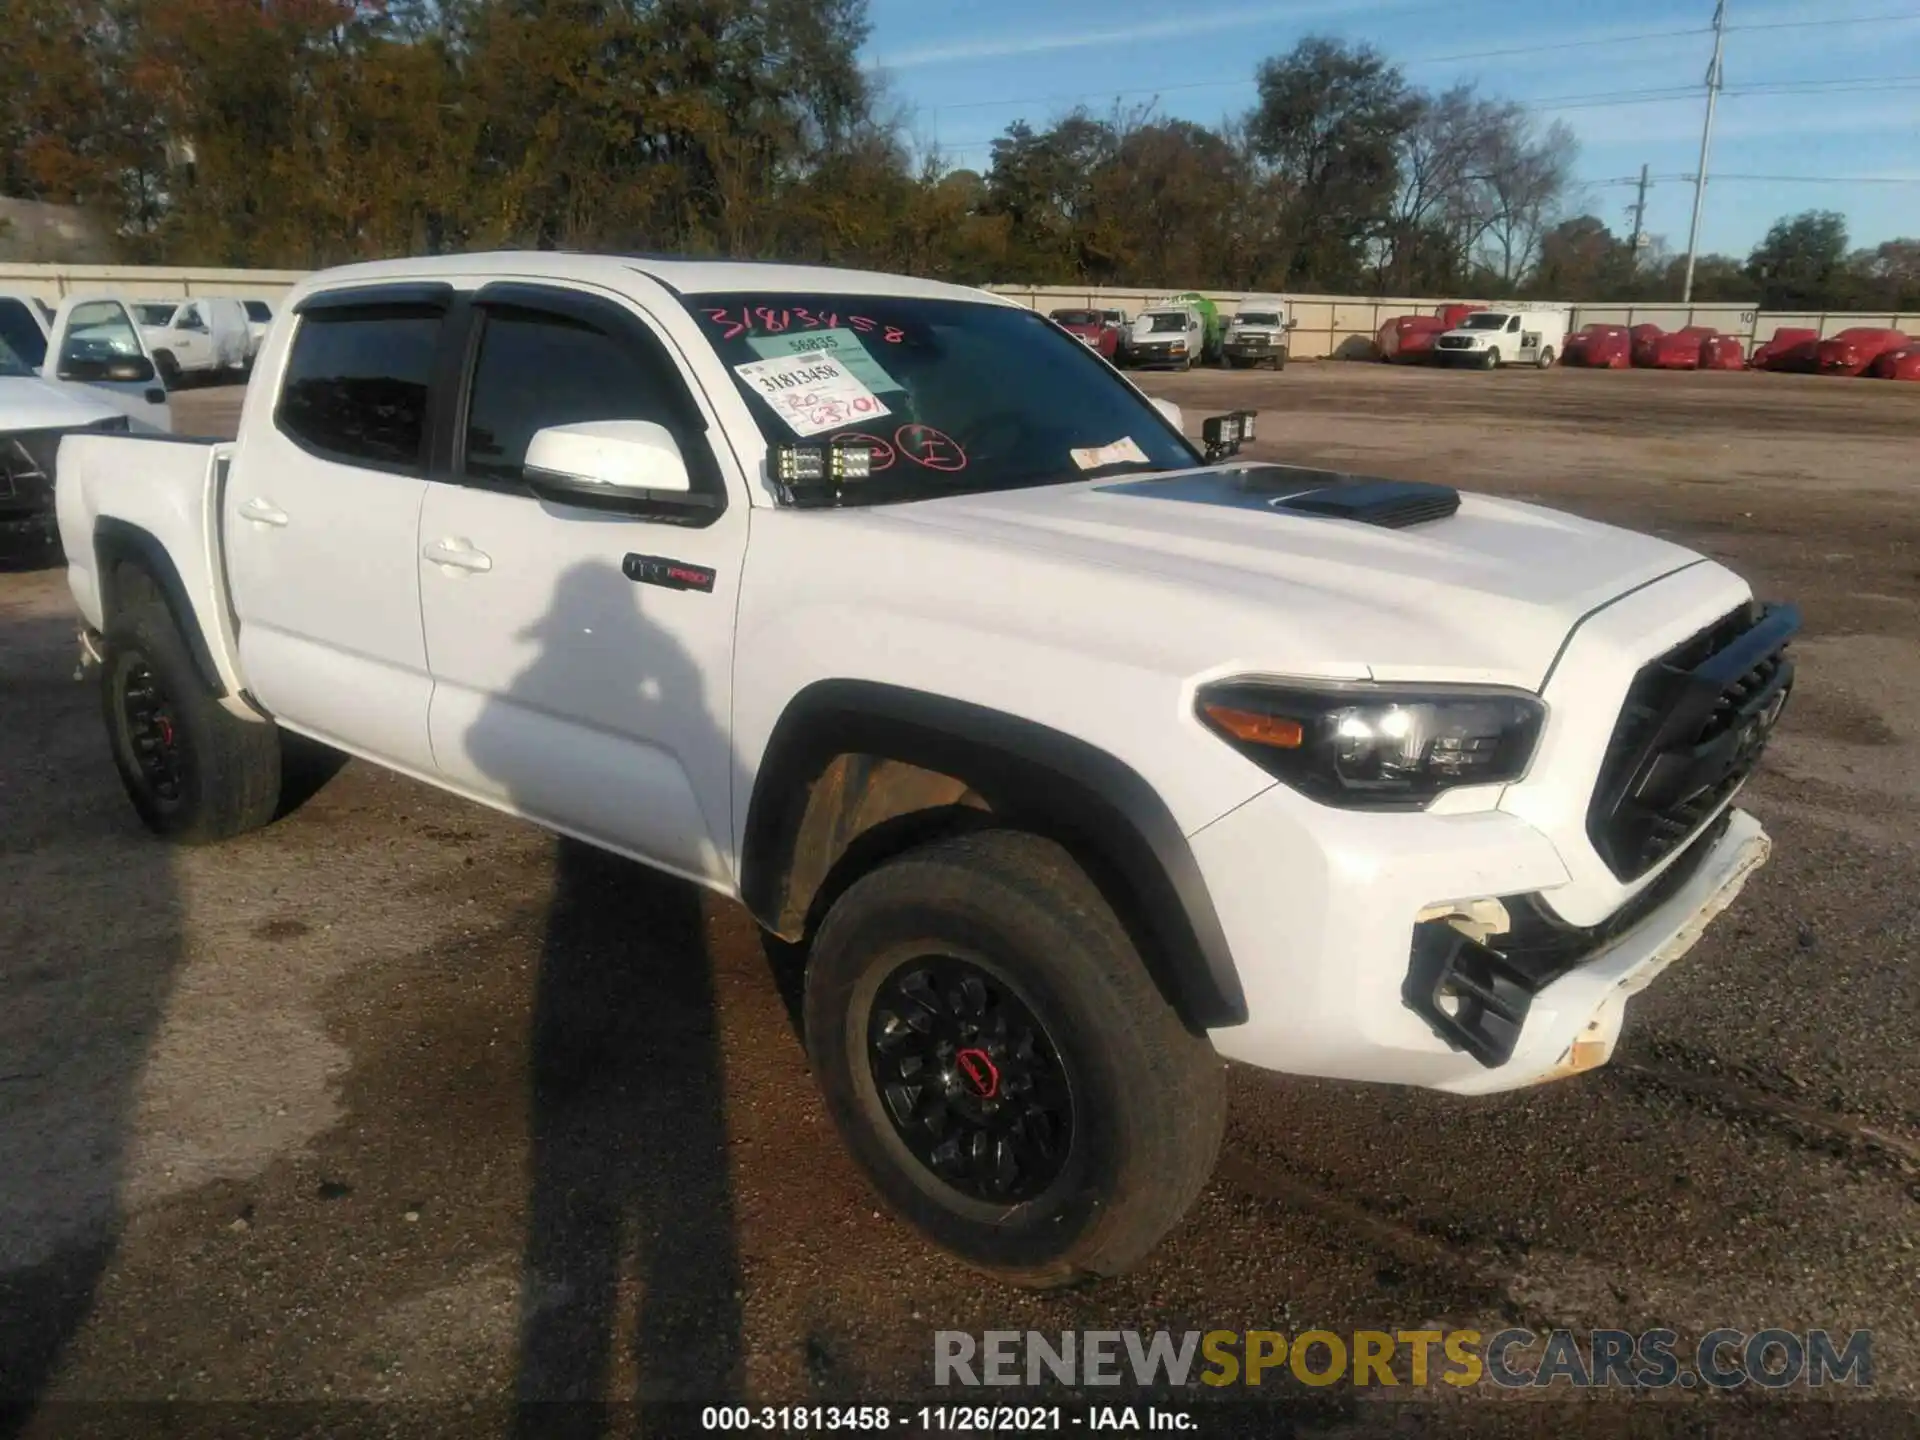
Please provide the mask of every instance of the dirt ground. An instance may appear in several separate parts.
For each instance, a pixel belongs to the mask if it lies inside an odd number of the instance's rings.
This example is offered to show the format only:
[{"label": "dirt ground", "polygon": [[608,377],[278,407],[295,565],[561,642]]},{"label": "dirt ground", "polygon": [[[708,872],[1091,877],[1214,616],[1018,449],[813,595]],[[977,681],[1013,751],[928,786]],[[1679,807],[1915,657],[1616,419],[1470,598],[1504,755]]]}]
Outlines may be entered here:
[{"label": "dirt ground", "polygon": [[[1920,1399],[1920,977],[1920,825],[1920,386],[1747,374],[1447,373],[1329,364],[1147,379],[1188,413],[1257,409],[1260,455],[1522,496],[1684,540],[1804,607],[1799,686],[1765,770],[1745,794],[1776,839],[1775,858],[1695,951],[1634,1004],[1616,1064],[1552,1088],[1477,1101],[1236,1071],[1229,1136],[1216,1178],[1189,1220],[1138,1273],[1062,1296],[1012,1294],[935,1254],[879,1209],[830,1132],[763,945],[739,909],[368,766],[350,764],[283,822],[219,849],[171,853],[140,832],[110,770],[92,686],[74,684],[71,606],[58,571],[0,574],[0,1400],[42,1400],[10,1423],[49,1436],[76,1423],[67,1401],[401,1401],[474,1406],[460,1429],[511,1429],[502,1399],[850,1400],[929,1394],[934,1330],[1576,1328],[1872,1330],[1877,1420],[1912,1419]],[[237,390],[180,396],[179,429],[230,430]],[[1746,1393],[1710,1403],[1745,1427],[1781,1404]],[[1604,1422],[1556,1387],[1552,1427]],[[1366,1426],[1368,1394],[1338,1424]]]}]

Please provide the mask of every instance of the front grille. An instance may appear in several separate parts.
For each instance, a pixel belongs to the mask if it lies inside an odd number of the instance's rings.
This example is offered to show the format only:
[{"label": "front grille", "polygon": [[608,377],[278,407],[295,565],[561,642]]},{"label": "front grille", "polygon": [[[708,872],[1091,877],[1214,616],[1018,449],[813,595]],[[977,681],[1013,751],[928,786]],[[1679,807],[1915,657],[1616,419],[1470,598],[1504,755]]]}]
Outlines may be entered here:
[{"label": "front grille", "polygon": [[1617,879],[1634,880],[1686,843],[1733,796],[1757,764],[1792,686],[1793,664],[1783,653],[1800,624],[1795,607],[1748,605],[1716,622],[1641,669],[1634,679],[1609,742],[1588,814],[1587,835]]},{"label": "front grille", "polygon": [[1437,348],[1450,349],[1471,349],[1474,341],[1469,337],[1441,336],[1436,342]]}]

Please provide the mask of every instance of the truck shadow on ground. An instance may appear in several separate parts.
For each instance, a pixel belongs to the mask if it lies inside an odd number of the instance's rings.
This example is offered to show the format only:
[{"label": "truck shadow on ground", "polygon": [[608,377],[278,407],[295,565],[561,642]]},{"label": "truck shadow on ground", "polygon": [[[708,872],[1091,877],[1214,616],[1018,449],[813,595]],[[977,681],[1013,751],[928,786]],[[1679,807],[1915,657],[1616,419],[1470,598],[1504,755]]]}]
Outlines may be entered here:
[{"label": "truck shadow on ground", "polygon": [[117,1249],[136,1180],[134,1142],[142,1083],[183,959],[183,910],[168,848],[143,833],[117,782],[98,715],[98,684],[74,684],[72,623],[25,610],[0,614],[0,804],[0,1168],[0,1437],[18,1432],[53,1383]]},{"label": "truck shadow on ground", "polygon": [[[599,1434],[629,1368],[637,1398],[719,1398],[739,1393],[741,1360],[740,1271],[730,1190],[718,1015],[699,889],[578,841],[561,838],[534,996],[530,1064],[530,1191],[522,1265],[516,1397],[520,1402],[519,1434]],[[503,694],[488,702],[464,739],[473,763],[528,815],[543,807],[526,780],[529,740],[565,744],[565,726],[553,720],[584,655],[606,658],[624,678],[615,724],[631,735],[649,734],[648,709],[670,705],[677,715],[708,713],[699,671],[677,642],[644,618],[649,596],[612,565],[582,564],[562,576],[547,614],[529,634],[539,651]]]}]

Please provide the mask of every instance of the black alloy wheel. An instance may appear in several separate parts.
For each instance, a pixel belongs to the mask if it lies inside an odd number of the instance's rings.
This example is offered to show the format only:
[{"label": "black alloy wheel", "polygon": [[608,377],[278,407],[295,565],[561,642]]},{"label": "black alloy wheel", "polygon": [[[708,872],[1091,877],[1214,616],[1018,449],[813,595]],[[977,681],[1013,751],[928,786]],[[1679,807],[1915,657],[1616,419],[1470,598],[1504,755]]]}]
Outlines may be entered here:
[{"label": "black alloy wheel", "polygon": [[121,703],[127,734],[141,780],[160,809],[178,807],[189,783],[190,762],[180,734],[175,703],[156,674],[143,657],[135,656],[128,659],[121,686]]},{"label": "black alloy wheel", "polygon": [[946,955],[928,955],[902,963],[878,986],[868,1016],[868,1067],[886,1113],[903,1145],[935,1178],[973,1200],[1002,1205],[1021,1204],[1044,1194],[1060,1175],[1073,1148],[1075,1107],[1073,1091],[1057,1046],[1028,1003],[1000,976],[973,962]]}]

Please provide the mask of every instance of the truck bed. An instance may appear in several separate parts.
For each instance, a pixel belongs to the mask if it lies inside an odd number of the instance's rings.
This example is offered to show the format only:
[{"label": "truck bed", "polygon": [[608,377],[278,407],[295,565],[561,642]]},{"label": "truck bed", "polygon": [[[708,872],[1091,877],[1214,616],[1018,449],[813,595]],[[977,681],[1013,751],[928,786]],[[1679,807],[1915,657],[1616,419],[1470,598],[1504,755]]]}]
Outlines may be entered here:
[{"label": "truck bed", "polygon": [[221,486],[233,448],[231,442],[174,435],[77,435],[63,439],[57,458],[56,511],[72,595],[89,628],[99,629],[104,622],[104,597],[113,566],[130,561],[148,568],[174,606],[187,606],[210,653],[208,657],[226,695],[235,698],[243,687],[234,660],[232,621],[222,598],[225,594],[219,507]]}]

